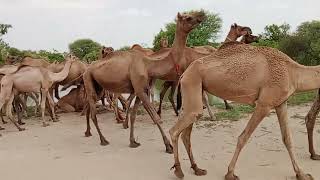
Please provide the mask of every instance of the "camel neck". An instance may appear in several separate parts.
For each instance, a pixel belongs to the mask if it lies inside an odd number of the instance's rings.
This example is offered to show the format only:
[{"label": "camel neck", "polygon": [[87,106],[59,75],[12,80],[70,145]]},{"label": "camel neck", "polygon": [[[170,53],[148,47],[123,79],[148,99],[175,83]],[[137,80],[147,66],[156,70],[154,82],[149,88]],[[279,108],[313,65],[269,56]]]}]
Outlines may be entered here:
[{"label": "camel neck", "polygon": [[71,61],[67,61],[65,64],[65,65],[62,70],[63,71],[61,71],[57,73],[53,73],[52,78],[53,82],[58,82],[62,81],[68,76],[71,65]]},{"label": "camel neck", "polygon": [[148,68],[147,66],[149,76],[153,78],[165,80],[169,80],[173,78],[175,78],[178,76],[174,77],[170,77],[172,76],[176,76],[174,74],[176,73],[174,69],[175,66],[173,61],[172,60],[171,53],[169,53],[169,55],[159,60],[149,60],[148,63]]},{"label": "camel neck", "polygon": [[299,65],[299,66],[295,68],[295,79],[297,80],[296,83],[296,91],[298,92],[312,90],[320,88],[320,66],[305,66]]},{"label": "camel neck", "polygon": [[170,53],[174,59],[173,59],[175,64],[180,64],[181,59],[183,56],[185,50],[186,44],[188,33],[185,32],[181,30],[177,29],[176,34],[175,32],[175,37],[172,48]]},{"label": "camel neck", "polygon": [[238,38],[236,33],[232,30],[230,30],[224,42],[224,43],[228,42],[232,42],[237,40],[237,38]]}]

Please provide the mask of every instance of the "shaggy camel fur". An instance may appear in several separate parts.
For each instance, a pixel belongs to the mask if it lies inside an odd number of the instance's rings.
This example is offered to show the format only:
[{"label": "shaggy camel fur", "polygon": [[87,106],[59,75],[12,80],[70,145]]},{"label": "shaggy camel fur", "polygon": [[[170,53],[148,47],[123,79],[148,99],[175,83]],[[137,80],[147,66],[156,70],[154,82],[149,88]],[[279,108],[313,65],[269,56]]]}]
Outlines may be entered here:
[{"label": "shaggy camel fur", "polygon": [[246,127],[239,137],[236,149],[228,168],[228,172],[225,176],[225,180],[236,180],[240,179],[234,173],[236,163],[242,149],[254,131],[271,109],[275,108],[278,118],[282,135],[283,141],[288,151],[296,176],[298,180],[313,180],[312,176],[308,174],[304,174],[301,168],[299,167],[294,154],[290,131],[288,125],[287,104],[287,100],[294,92],[305,91],[320,88],[320,75],[319,77],[320,66],[312,67],[303,66],[295,62],[289,57],[283,53],[275,49],[267,47],[256,47],[239,43],[226,43],[214,54],[203,58],[196,61],[189,66],[180,79],[183,104],[183,113],[175,125],[169,130],[173,145],[175,164],[175,173],[177,177],[183,177],[183,173],[180,165],[178,151],[178,139],[180,134],[189,156],[192,168],[194,169],[196,175],[205,175],[206,171],[199,168],[194,160],[191,148],[190,138],[193,124],[202,115],[202,88],[210,93],[221,98],[251,105],[255,105],[255,110]]},{"label": "shaggy camel fur", "polygon": [[[168,89],[171,88],[168,98],[171,103],[174,110],[177,116],[178,116],[178,110],[180,109],[181,103],[178,99],[178,107],[175,106],[174,99],[173,97],[175,92],[176,86],[177,81],[166,81],[163,85],[160,94],[160,100],[159,107],[157,112],[161,117],[161,108],[163,99]],[[191,63],[197,59],[202,57],[207,56],[216,51],[217,50],[213,47],[209,46],[201,46],[197,47],[198,46],[191,48],[187,48],[185,52],[187,54],[192,54],[191,57],[192,57],[189,62]],[[231,41],[235,41],[240,37],[252,33],[251,29],[248,27],[240,26],[235,23],[235,24],[231,25],[230,30],[226,38],[225,42]],[[206,106],[210,115],[211,119],[215,119],[214,115],[211,110],[208,102],[207,101],[205,96],[204,95],[203,99]],[[227,102],[225,101],[226,108],[229,109],[231,108]],[[177,95],[179,99],[180,94],[179,91]],[[248,42],[250,43],[249,39]]]},{"label": "shaggy camel fur", "polygon": [[[140,144],[135,141],[134,134],[134,125],[137,108],[141,100],[143,105],[160,131],[166,148],[166,152],[172,153],[172,147],[163,130],[159,123],[160,119],[155,110],[146,92],[148,92],[150,80],[154,78],[169,79],[178,79],[178,74],[182,73],[185,68],[187,63],[183,51],[185,46],[188,33],[204,20],[205,16],[204,12],[195,12],[188,14],[182,14],[178,13],[177,18],[177,23],[176,34],[174,44],[168,56],[156,61],[137,51],[133,51],[115,52],[111,58],[107,61],[99,61],[91,65],[87,70],[83,76],[84,83],[90,108],[87,108],[87,127],[86,136],[91,136],[89,122],[89,118],[90,114],[99,134],[101,142],[101,145],[107,145],[109,143],[102,134],[98,125],[96,115],[95,102],[97,99],[97,95],[105,89],[106,90],[117,93],[134,93],[137,97],[131,115],[130,140],[130,147],[138,147]],[[117,73],[117,77],[113,75]]]},{"label": "shaggy camel fur", "polygon": [[75,61],[73,56],[67,57],[67,62],[64,67],[62,71],[58,73],[54,73],[47,69],[40,66],[39,67],[25,66],[23,65],[12,68],[16,70],[12,72],[14,73],[7,74],[3,77],[1,81],[0,104],[0,110],[5,103],[9,105],[6,110],[6,113],[9,118],[15,125],[20,131],[25,129],[20,127],[15,121],[12,115],[11,109],[11,105],[14,98],[14,95],[23,92],[37,92],[37,93],[41,92],[41,111],[43,126],[48,126],[49,124],[45,122],[44,114],[45,106],[46,99],[48,98],[50,106],[51,111],[53,115],[53,120],[56,121],[55,116],[53,110],[54,103],[48,91],[52,84],[57,82],[62,81],[67,77],[71,64]]}]

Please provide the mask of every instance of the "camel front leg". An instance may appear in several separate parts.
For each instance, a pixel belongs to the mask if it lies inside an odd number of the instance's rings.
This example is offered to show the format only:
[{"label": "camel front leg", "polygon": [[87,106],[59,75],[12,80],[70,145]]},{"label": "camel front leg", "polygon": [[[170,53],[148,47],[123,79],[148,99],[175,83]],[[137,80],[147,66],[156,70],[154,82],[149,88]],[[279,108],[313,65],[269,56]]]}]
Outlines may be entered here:
[{"label": "camel front leg", "polygon": [[[4,120],[3,115],[3,109],[0,109],[0,113],[1,119],[3,124],[7,124],[8,123]],[[1,127],[0,129],[1,131]]]},{"label": "camel front leg", "polygon": [[165,82],[162,87],[162,89],[160,93],[160,98],[159,107],[157,113],[161,118],[161,116],[162,102],[164,98],[167,91],[171,85],[171,82]]},{"label": "camel front leg", "polygon": [[39,107],[39,101],[35,94],[34,93],[30,93],[29,96],[35,103],[35,106],[34,113],[36,117]]},{"label": "camel front leg", "polygon": [[124,122],[123,123],[123,128],[126,129],[129,127],[128,124],[129,118],[130,118],[129,116],[131,104],[134,98],[136,97],[135,94],[132,93],[128,98],[127,103],[126,114],[126,118]]},{"label": "camel front leg", "polygon": [[288,151],[289,155],[291,159],[292,164],[298,180],[313,180],[312,176],[309,174],[304,174],[300,167],[297,164],[295,156],[293,152],[293,147],[292,143],[291,134],[288,125],[287,105],[287,104],[285,101],[283,104],[277,107],[276,106],[276,111],[280,127],[282,136],[283,143],[284,143]]},{"label": "camel front leg", "polygon": [[208,101],[208,95],[209,97],[208,93],[204,93],[203,91],[202,98],[203,102],[205,105],[208,111],[209,115],[211,119],[212,121],[213,119],[213,121],[217,119],[215,115],[213,113],[211,109],[210,105]]},{"label": "camel front leg", "polygon": [[171,103],[172,106],[177,117],[179,115],[178,111],[175,105],[174,99],[174,95],[176,87],[176,83],[172,83],[171,86],[170,94],[169,94],[168,98]]},{"label": "camel front leg", "polygon": [[141,144],[136,142],[135,140],[134,133],[134,125],[136,117],[137,110],[139,106],[140,102],[140,99],[137,97],[135,101],[135,103],[132,111],[130,115],[131,116],[130,119],[130,125],[131,123],[130,130],[130,143],[129,147],[134,148],[135,148],[141,145]]},{"label": "camel front leg", "polygon": [[19,95],[16,95],[14,98],[14,108],[18,117],[18,123],[19,125],[23,125],[25,124],[22,120],[23,112],[24,110],[22,105],[22,101]]},{"label": "camel front leg", "polygon": [[9,98],[6,109],[6,114],[11,121],[16,126],[19,131],[21,131],[25,130],[25,128],[21,128],[18,124],[14,119],[13,115],[12,114],[12,105],[14,98],[14,93],[12,92]]},{"label": "camel front leg", "polygon": [[314,160],[320,160],[320,155],[318,154],[316,154],[314,147],[313,136],[314,128],[316,120],[316,116],[319,114],[320,110],[320,98],[318,97],[317,97],[314,102],[311,108],[305,118],[306,127],[307,129],[308,135],[309,151],[311,155],[310,158]]},{"label": "camel front leg", "polygon": [[238,141],[235,152],[231,161],[228,167],[228,171],[226,175],[225,176],[225,180],[239,180],[238,176],[234,175],[235,166],[238,159],[240,153],[243,148],[247,142],[254,131],[263,119],[269,112],[270,111],[270,107],[262,106],[264,105],[257,104],[256,108],[252,116],[248,122],[246,127],[239,137],[238,136]]},{"label": "camel front leg", "polygon": [[52,118],[53,122],[58,122],[59,121],[56,116],[54,108],[54,102],[49,92],[47,92],[47,98],[49,105],[50,110],[52,115]]},{"label": "camel front leg", "polygon": [[47,92],[44,88],[41,88],[41,104],[40,102],[41,108],[41,115],[42,119],[43,127],[49,126],[49,122],[48,124],[45,120],[45,109]]},{"label": "camel front leg", "polygon": [[86,118],[87,128],[85,133],[85,137],[89,137],[93,135],[91,134],[90,119],[90,108],[87,104],[84,109],[82,110],[86,112]]},{"label": "camel front leg", "polygon": [[152,104],[150,103],[149,98],[146,93],[142,92],[143,93],[137,93],[137,95],[140,99],[142,102],[144,107],[148,113],[151,117],[151,118],[157,126],[160,131],[161,134],[166,148],[166,152],[171,154],[173,150],[172,151],[172,147],[161,126],[160,125],[160,118],[156,112]]}]

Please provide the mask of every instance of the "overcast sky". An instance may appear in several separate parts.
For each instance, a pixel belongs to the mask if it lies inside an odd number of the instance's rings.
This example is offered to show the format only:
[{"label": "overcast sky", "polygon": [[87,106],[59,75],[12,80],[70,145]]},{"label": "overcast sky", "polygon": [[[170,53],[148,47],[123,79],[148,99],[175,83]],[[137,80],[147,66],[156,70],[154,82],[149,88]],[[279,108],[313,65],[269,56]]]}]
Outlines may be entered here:
[{"label": "overcast sky", "polygon": [[279,24],[286,22],[290,24],[293,29],[302,22],[313,20],[320,20],[320,0],[218,0],[108,0],[0,0],[0,23],[5,23],[12,24],[13,27],[5,37],[5,40],[12,46],[22,49],[29,49],[34,50],[45,49],[49,50],[56,49],[60,51],[67,51],[69,43],[80,38],[90,38],[104,45],[111,46],[118,48],[125,45],[131,45],[135,43],[144,43],[151,46],[154,35],[167,23],[174,19],[178,11],[183,11],[202,8],[219,14],[223,21],[223,27],[220,36],[220,40],[224,39],[231,24],[235,22],[239,24],[251,27],[254,34],[260,33],[266,25],[274,23]]}]

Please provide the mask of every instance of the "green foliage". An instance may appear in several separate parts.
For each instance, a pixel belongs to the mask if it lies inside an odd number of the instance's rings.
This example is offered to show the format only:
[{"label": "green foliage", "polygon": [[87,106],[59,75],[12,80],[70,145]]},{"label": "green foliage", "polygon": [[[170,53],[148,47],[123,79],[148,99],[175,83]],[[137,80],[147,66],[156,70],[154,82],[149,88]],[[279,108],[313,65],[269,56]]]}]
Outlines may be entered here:
[{"label": "green foliage", "polygon": [[0,36],[1,36],[7,33],[9,28],[11,28],[13,27],[9,24],[0,24]]},{"label": "green foliage", "polygon": [[131,49],[131,47],[129,46],[124,46],[118,49],[120,51],[126,51]]},{"label": "green foliage", "polygon": [[288,104],[291,105],[298,105],[306,103],[311,102],[315,99],[317,95],[317,91],[310,91],[306,92],[300,92],[293,95],[288,99]]},{"label": "green foliage", "polygon": [[[251,105],[237,104],[232,104],[233,108],[234,109],[229,110],[225,110],[215,113],[215,117],[216,116],[218,120],[225,120],[223,119],[230,120],[238,120],[243,117],[244,117],[245,114],[251,113],[254,111],[254,107],[250,106]],[[225,107],[223,103],[217,103],[219,104],[215,104],[215,108],[216,107],[220,109],[225,109]]]},{"label": "green foliage", "polygon": [[[217,35],[221,28],[222,21],[218,14],[211,13],[207,11],[205,12],[207,17],[205,21],[203,22],[189,34],[187,41],[187,46],[192,46],[211,45],[216,41],[218,36]],[[168,38],[169,47],[170,46],[172,46],[174,39],[176,27],[176,22],[171,22],[167,24],[166,24],[164,29],[161,29],[159,33],[155,36],[153,43],[153,49],[155,50],[159,50],[160,48],[160,40],[163,38]]]},{"label": "green foliage", "polygon": [[263,29],[266,31],[259,35],[259,41],[258,43],[254,43],[253,45],[262,46],[266,46],[279,49],[279,42],[284,39],[288,37],[289,37],[290,24],[285,23],[281,25],[271,24],[273,25],[268,25]]},{"label": "green foliage", "polygon": [[97,59],[98,58],[101,47],[102,46],[98,43],[90,39],[79,39],[69,44],[69,49],[71,53],[72,53],[80,59],[83,60],[89,61],[93,61]]}]

